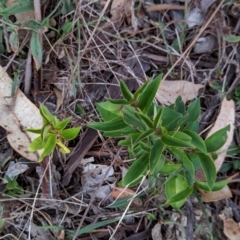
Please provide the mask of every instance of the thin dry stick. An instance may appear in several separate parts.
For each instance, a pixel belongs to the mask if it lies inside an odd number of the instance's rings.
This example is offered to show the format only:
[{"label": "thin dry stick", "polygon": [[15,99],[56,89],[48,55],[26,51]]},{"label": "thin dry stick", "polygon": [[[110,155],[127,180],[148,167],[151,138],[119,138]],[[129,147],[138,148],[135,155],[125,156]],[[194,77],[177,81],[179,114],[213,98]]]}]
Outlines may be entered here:
[{"label": "thin dry stick", "polygon": [[73,71],[72,75],[77,69],[77,67],[78,67],[82,57],[83,57],[90,43],[91,42],[94,35],[95,34],[102,19],[102,18],[104,15],[107,9],[109,4],[110,4],[111,0],[108,0],[105,5],[105,6],[102,11],[92,33],[90,37],[82,51],[81,55],[76,64],[73,70]]},{"label": "thin dry stick", "polygon": [[78,234],[79,231],[82,226],[83,222],[84,221],[91,206],[93,202],[94,201],[97,194],[104,181],[110,170],[113,166],[116,160],[119,156],[120,152],[122,151],[122,147],[121,147],[116,154],[108,169],[105,174],[102,180],[99,184],[93,195],[94,196],[92,196],[87,208],[86,209],[84,213],[77,229],[74,236],[73,236],[72,240],[75,240],[77,238]]},{"label": "thin dry stick", "polygon": [[166,80],[166,79],[168,76],[181,60],[189,54],[189,52],[198,39],[201,35],[211,22],[221,7],[224,1],[225,0],[222,0],[211,16],[205,24],[206,25],[203,25],[199,31],[199,32],[192,41],[184,52],[172,66],[164,76],[162,80],[162,81]]}]

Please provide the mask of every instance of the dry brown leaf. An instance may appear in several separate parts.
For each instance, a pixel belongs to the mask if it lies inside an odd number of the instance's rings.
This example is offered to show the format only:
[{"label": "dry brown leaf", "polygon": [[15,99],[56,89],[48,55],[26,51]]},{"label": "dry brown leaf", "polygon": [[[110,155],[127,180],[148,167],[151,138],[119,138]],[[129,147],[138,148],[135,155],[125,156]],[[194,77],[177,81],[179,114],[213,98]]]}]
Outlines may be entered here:
[{"label": "dry brown leaf", "polygon": [[[216,169],[217,173],[221,167],[224,160],[225,159],[227,150],[231,143],[233,139],[234,128],[235,116],[235,105],[233,100],[228,101],[225,97],[222,102],[220,112],[218,116],[214,125],[208,134],[207,137],[211,136],[214,133],[230,124],[230,130],[227,134],[227,139],[224,145],[218,150],[217,151],[218,157],[214,162]],[[225,186],[224,188],[216,192],[202,192],[201,195],[203,201],[206,202],[218,201],[222,199],[231,198],[232,194],[228,186]],[[201,178],[202,182],[204,177],[205,180],[205,174],[203,177],[203,171],[199,171],[197,174],[199,181]]]},{"label": "dry brown leaf", "polygon": [[118,187],[116,187],[112,190],[111,195],[112,197],[116,199],[126,198],[127,197],[131,197],[135,195],[135,192],[132,190],[128,188]]},{"label": "dry brown leaf", "polygon": [[225,187],[218,191],[210,192],[201,192],[201,199],[205,202],[211,202],[218,201],[222,199],[231,198],[232,196],[232,194],[228,186],[226,185]]},{"label": "dry brown leaf", "polygon": [[64,96],[62,91],[55,87],[54,86],[53,90],[57,98],[57,104],[55,112],[57,112],[62,104],[63,104]]},{"label": "dry brown leaf", "polygon": [[24,94],[19,90],[16,91],[14,98],[9,97],[11,96],[12,81],[3,68],[0,66],[0,120],[0,124],[8,133],[7,138],[9,142],[13,149],[26,158],[32,161],[38,161],[39,157],[37,153],[34,153],[27,151],[31,141],[36,138],[36,135],[28,132],[23,131],[26,128],[41,128],[43,125],[42,119],[38,109],[32,102],[28,100]]},{"label": "dry brown leaf", "polygon": [[230,130],[227,134],[227,140],[223,146],[218,150],[217,149],[218,158],[214,161],[216,168],[217,171],[219,171],[226,156],[227,149],[228,149],[233,139],[234,130],[235,114],[235,104],[233,100],[228,101],[225,96],[222,102],[220,112],[215,123],[213,127],[208,134],[207,137],[211,136],[214,133],[230,124]]},{"label": "dry brown leaf", "polygon": [[238,224],[231,218],[225,219],[227,218],[223,215],[225,214],[220,214],[219,217],[223,220],[224,226],[224,234],[231,240],[239,240],[240,238],[240,229],[239,224]]},{"label": "dry brown leaf", "polygon": [[200,89],[204,87],[203,85],[199,84],[193,84],[195,83],[180,80],[178,81],[168,81],[164,80],[166,81],[162,81],[158,90],[156,97],[158,101],[162,104],[167,105],[174,103],[177,97],[180,96],[182,97],[184,103],[197,97],[198,91]]},{"label": "dry brown leaf", "polygon": [[113,0],[111,7],[111,15],[112,15],[111,19],[112,21],[116,21],[118,20],[124,15],[130,16],[131,15],[131,11],[132,1],[134,0]]},{"label": "dry brown leaf", "polygon": [[153,240],[161,240],[163,239],[161,231],[162,227],[163,226],[159,223],[157,223],[152,229],[151,233],[152,237]]},{"label": "dry brown leaf", "polygon": [[[111,195],[112,197],[116,199],[120,199],[130,197],[132,197],[137,194],[132,190],[128,188],[118,187],[116,187],[112,190]],[[133,204],[137,206],[141,206],[142,204],[138,199],[134,199],[133,202]]]},{"label": "dry brown leaf", "polygon": [[146,6],[146,11],[149,12],[157,11],[170,10],[184,10],[185,7],[183,6],[172,4],[156,4],[152,5]]},{"label": "dry brown leaf", "polygon": [[[34,11],[30,11],[26,12],[17,14],[14,14],[14,15],[19,22],[22,23],[26,22],[26,21],[31,19],[35,19],[35,16]],[[9,7],[11,7],[15,5],[17,1],[15,0],[9,0],[6,2],[6,6]]]}]

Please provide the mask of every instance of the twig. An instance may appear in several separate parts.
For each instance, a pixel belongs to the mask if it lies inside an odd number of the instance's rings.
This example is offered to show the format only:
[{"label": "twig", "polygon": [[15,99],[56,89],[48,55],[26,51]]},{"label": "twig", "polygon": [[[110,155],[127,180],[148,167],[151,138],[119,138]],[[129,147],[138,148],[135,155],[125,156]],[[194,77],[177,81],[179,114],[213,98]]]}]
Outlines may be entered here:
[{"label": "twig", "polygon": [[82,217],[78,227],[76,231],[74,236],[73,236],[72,240],[75,240],[77,238],[78,234],[79,231],[82,226],[84,219],[85,219],[90,208],[99,190],[99,189],[103,183],[111,168],[112,167],[119,156],[119,155],[122,150],[122,148],[120,148],[116,154],[112,162],[111,163],[111,164],[105,174],[102,180],[99,184],[96,190],[91,198],[90,202],[89,202],[88,206],[85,211]]},{"label": "twig", "polygon": [[99,18],[93,30],[93,31],[90,36],[89,39],[86,44],[82,51],[81,55],[78,60],[77,63],[76,63],[72,73],[73,75],[74,73],[77,69],[79,65],[81,60],[85,53],[89,45],[92,40],[92,39],[98,28],[103,16],[104,16],[105,13],[111,1],[112,0],[107,0],[107,1],[104,8],[103,9],[100,16],[99,17]]},{"label": "twig", "polygon": [[192,41],[183,53],[178,59],[172,66],[164,76],[162,80],[162,81],[166,80],[166,79],[168,76],[181,60],[189,54],[189,52],[198,39],[208,26],[211,22],[221,7],[224,1],[225,0],[221,0],[220,4],[218,5],[213,13],[205,24],[206,25],[203,25],[199,31],[199,32]]}]

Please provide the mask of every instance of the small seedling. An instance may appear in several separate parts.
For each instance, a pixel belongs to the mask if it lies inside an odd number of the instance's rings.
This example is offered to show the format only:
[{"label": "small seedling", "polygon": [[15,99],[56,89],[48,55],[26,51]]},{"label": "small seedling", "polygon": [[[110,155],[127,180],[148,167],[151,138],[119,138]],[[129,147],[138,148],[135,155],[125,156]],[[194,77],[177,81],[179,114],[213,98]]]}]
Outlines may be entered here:
[{"label": "small seedling", "polygon": [[[198,121],[201,111],[199,99],[194,100],[187,109],[180,96],[177,98],[175,103],[169,106],[159,106],[153,103],[156,94],[162,78],[161,75],[152,81],[148,81],[133,94],[129,90],[123,81],[120,81],[120,87],[123,99],[116,100],[108,99],[108,101],[97,104],[97,108],[102,118],[103,122],[96,122],[88,124],[90,127],[103,132],[104,136],[125,139],[119,141],[118,145],[127,147],[129,154],[129,159],[134,159],[127,173],[119,184],[123,186],[133,186],[141,182],[144,176],[148,176],[149,184],[154,187],[158,182],[165,188],[166,203],[177,209],[183,205],[189,195],[191,195],[194,189],[200,189],[204,191],[217,191],[226,185],[228,181],[224,181],[216,182],[216,169],[214,164],[214,160],[217,156],[216,151],[225,143],[230,126],[223,128],[204,140],[198,134],[199,123]],[[196,171],[203,171],[206,181],[199,181],[196,176]]]},{"label": "small seedling", "polygon": [[7,190],[6,193],[7,195],[12,196],[20,195],[24,194],[24,189],[18,184],[17,179],[18,176],[17,176],[12,179],[9,176],[5,175],[5,177],[7,181],[6,190]]},{"label": "small seedling", "polygon": [[82,127],[67,128],[66,130],[67,125],[68,125],[72,118],[70,117],[67,118],[61,121],[55,116],[51,114],[47,108],[42,104],[40,106],[40,113],[42,117],[43,121],[44,124],[42,128],[38,129],[24,129],[27,131],[32,133],[39,134],[40,136],[33,140],[29,147],[29,151],[35,152],[33,151],[43,150],[40,156],[39,161],[40,163],[43,159],[43,158],[51,154],[56,147],[57,146],[61,152],[65,153],[69,153],[70,151],[66,145],[65,146],[65,141],[73,140],[78,134],[81,128]]}]

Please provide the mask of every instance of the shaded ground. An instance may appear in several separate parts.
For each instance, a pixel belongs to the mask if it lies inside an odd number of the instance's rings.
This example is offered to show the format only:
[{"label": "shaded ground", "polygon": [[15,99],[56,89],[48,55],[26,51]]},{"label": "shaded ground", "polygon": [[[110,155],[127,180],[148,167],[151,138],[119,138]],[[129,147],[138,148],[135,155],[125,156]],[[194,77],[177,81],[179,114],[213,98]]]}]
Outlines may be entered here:
[{"label": "shaded ground", "polygon": [[[234,150],[227,157],[219,175],[220,179],[231,176],[239,170],[239,105],[240,100],[239,73],[240,51],[239,47],[240,9],[239,3],[232,1],[114,1],[116,8],[111,5],[113,1],[63,1],[59,2],[51,1],[42,4],[42,20],[53,13],[38,36],[43,49],[42,67],[37,71],[38,59],[29,63],[31,56],[29,52],[31,30],[25,29],[24,21],[16,14],[2,18],[1,67],[7,67],[7,71],[12,78],[18,72],[19,88],[38,106],[41,101],[61,119],[72,116],[71,126],[83,126],[80,136],[69,143],[72,153],[66,156],[56,151],[50,159],[46,159],[42,164],[33,163],[22,157],[12,150],[6,139],[6,132],[1,128],[0,158],[1,190],[1,239],[126,239],[130,240],[141,239],[228,239],[223,233],[223,223],[218,215],[226,208],[230,208],[234,220],[240,223],[239,202],[239,188],[238,177],[229,185],[234,197],[209,204],[200,203],[196,198],[189,199],[181,211],[173,210],[169,207],[163,211],[158,207],[164,200],[159,189],[149,192],[145,183],[132,190],[145,193],[138,202],[134,202],[129,208],[107,208],[114,200],[110,193],[128,167],[128,157],[127,150],[118,146],[117,141],[105,138],[96,131],[86,127],[88,122],[98,120],[98,115],[94,104],[107,98],[120,98],[119,80],[123,79],[133,93],[147,80],[152,79],[162,72],[165,80],[182,80],[204,85],[197,95],[201,98],[202,113],[200,121],[200,132],[207,130],[214,123],[219,110],[219,105],[223,96],[234,99],[236,106],[236,120],[233,146]],[[14,192],[14,196],[10,196],[4,180],[5,175],[12,163],[20,163],[13,168],[21,168],[27,165],[27,170],[18,173],[17,182],[25,192]],[[13,32],[18,32],[17,41],[10,38]],[[157,232],[157,238],[152,233],[153,227]],[[12,29],[10,23],[21,27]],[[93,165],[92,169],[87,167],[87,163]],[[35,18],[39,11],[35,8]],[[123,220],[118,218],[127,215]]]}]

